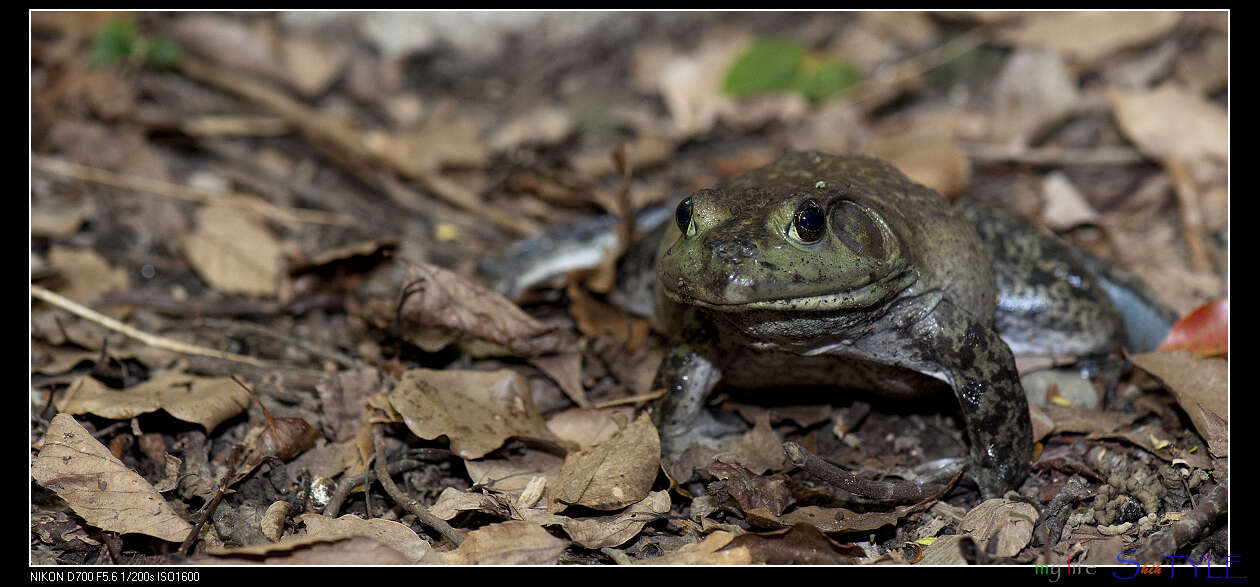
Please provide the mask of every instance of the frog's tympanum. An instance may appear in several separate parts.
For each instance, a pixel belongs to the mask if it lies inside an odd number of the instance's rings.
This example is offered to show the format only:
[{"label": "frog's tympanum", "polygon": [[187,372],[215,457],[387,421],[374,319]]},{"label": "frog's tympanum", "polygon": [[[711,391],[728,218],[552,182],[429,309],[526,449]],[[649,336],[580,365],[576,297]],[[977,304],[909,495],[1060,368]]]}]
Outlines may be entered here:
[{"label": "frog's tympanum", "polygon": [[956,207],[934,191],[912,181],[885,162],[871,157],[792,153],[734,179],[722,188],[698,190],[680,204],[657,252],[657,318],[673,339],[656,380],[668,393],[653,409],[666,453],[681,451],[710,391],[717,385],[758,388],[821,385],[873,391],[905,399],[950,389],[958,400],[971,446],[971,473],[986,497],[1017,487],[1030,470],[1033,443],[1028,407],[1014,363],[1012,345],[1024,352],[1065,352],[1045,345],[1084,341],[1066,352],[1105,352],[1114,348],[1121,326],[1105,296],[1073,258],[1054,255],[1064,244],[1031,228],[1013,228],[988,213]]}]

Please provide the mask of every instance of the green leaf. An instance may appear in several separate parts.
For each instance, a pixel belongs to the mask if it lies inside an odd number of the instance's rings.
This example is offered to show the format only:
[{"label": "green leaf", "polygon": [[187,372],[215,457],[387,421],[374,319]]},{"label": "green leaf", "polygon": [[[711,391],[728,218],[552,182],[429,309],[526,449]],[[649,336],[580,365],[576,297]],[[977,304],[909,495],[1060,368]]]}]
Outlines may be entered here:
[{"label": "green leaf", "polygon": [[153,40],[146,54],[146,62],[150,67],[162,68],[177,67],[183,55],[182,49],[179,45],[168,39],[162,38],[158,38]]},{"label": "green leaf", "polygon": [[856,84],[861,76],[859,69],[851,62],[830,60],[824,63],[811,73],[800,90],[809,101],[818,102],[838,94]]},{"label": "green leaf", "polygon": [[90,54],[89,63],[94,66],[107,65],[121,62],[127,59],[138,36],[133,21],[120,19],[109,22],[98,34]]},{"label": "green leaf", "polygon": [[806,53],[805,49],[795,42],[779,39],[766,39],[757,42],[746,50],[736,59],[727,72],[723,84],[723,91],[729,95],[742,96],[761,92],[787,90],[791,88]]}]

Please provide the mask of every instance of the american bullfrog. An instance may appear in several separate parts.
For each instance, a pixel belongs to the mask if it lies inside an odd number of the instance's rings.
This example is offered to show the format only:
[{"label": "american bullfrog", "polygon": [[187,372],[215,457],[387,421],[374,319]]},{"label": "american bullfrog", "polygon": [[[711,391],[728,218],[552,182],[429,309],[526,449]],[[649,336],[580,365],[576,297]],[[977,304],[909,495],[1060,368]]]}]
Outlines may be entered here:
[{"label": "american bullfrog", "polygon": [[908,400],[949,389],[958,400],[970,444],[971,475],[986,497],[1017,487],[1029,473],[1033,442],[1027,402],[1012,353],[1076,355],[1113,351],[1123,338],[1123,325],[1106,294],[1069,248],[1054,236],[978,205],[955,205],[878,158],[799,152],[734,178],[721,188],[697,190],[678,205],[657,250],[656,318],[672,339],[655,384],[668,392],[653,408],[665,453],[676,455],[695,437],[694,424],[710,391],[719,385],[747,388],[783,388],[799,385],[821,385],[873,391]]}]

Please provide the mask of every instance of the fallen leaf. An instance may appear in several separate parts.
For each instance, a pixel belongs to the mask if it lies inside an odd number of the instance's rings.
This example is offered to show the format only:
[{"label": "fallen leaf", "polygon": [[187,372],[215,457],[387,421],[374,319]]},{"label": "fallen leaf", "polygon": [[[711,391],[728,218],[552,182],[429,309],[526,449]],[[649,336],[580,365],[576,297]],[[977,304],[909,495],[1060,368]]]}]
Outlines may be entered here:
[{"label": "fallen leaf", "polygon": [[594,549],[619,546],[637,536],[645,525],[670,512],[671,503],[667,490],[650,493],[641,501],[632,505],[622,512],[607,516],[574,518],[551,514],[538,510],[527,510],[522,512],[525,520],[543,525],[559,524],[570,538],[585,548]]},{"label": "fallen leaf", "polygon": [[192,526],[174,512],[158,492],[141,477],[116,458],[69,414],[60,413],[53,418],[38,449],[39,453],[31,467],[31,478],[66,501],[75,512],[90,524],[104,530],[124,534],[139,533],[178,543],[187,538]]},{"label": "fallen leaf", "polygon": [[464,460],[465,467],[473,483],[493,491],[507,494],[517,501],[533,478],[542,476],[549,487],[559,473],[565,461],[562,457],[541,450],[526,449],[505,457]]},{"label": "fallen leaf", "polygon": [[659,470],[660,442],[656,427],[645,412],[632,423],[608,440],[591,448],[569,453],[562,469],[549,492],[554,501],[566,504],[574,504],[601,510],[619,509],[643,499],[649,492]]},{"label": "fallen leaf", "polygon": [[127,291],[129,287],[127,272],[122,269],[115,269],[102,257],[90,249],[77,249],[55,246],[48,252],[48,262],[65,280],[65,286],[57,288],[60,294],[81,304],[90,305],[103,294],[116,291]]},{"label": "fallen leaf", "polygon": [[221,423],[245,410],[249,404],[249,395],[228,378],[203,378],[176,372],[167,372],[155,376],[147,381],[123,390],[115,390],[88,376],[80,376],[55,402],[60,412],[71,414],[91,413],[102,417],[122,420],[162,409],[178,419],[199,424],[209,433]]},{"label": "fallen leaf", "polygon": [[1039,47],[1059,52],[1088,67],[1105,57],[1124,49],[1152,42],[1164,35],[1175,26],[1181,16],[1174,12],[1098,12],[1094,11],[1080,12],[1023,12],[1018,22],[998,31],[998,37],[1020,46]]},{"label": "fallen leaf", "polygon": [[1043,208],[1041,216],[1048,228],[1057,231],[1064,231],[1080,225],[1098,223],[1099,215],[1063,172],[1057,170],[1047,175],[1042,183]]},{"label": "fallen leaf", "polygon": [[351,536],[347,538],[333,539],[318,537],[299,536],[276,543],[269,543],[230,549],[208,551],[206,556],[195,559],[196,564],[215,564],[238,565],[256,564],[275,565],[376,565],[415,564],[407,555],[391,547],[364,536]]},{"label": "fallen leaf", "polygon": [[466,511],[478,511],[505,519],[513,519],[511,503],[499,495],[474,491],[461,491],[452,487],[445,487],[435,502],[429,509],[432,514],[444,520],[450,520],[460,513]]},{"label": "fallen leaf", "polygon": [[710,534],[701,542],[697,544],[688,544],[676,550],[654,558],[635,560],[633,564],[654,565],[713,565],[717,564],[734,565],[744,565],[751,564],[752,558],[751,553],[747,547],[741,546],[728,547],[736,536],[730,532],[719,530]]},{"label": "fallen leaf", "polygon": [[282,251],[279,243],[259,217],[232,206],[204,206],[196,212],[196,227],[192,233],[185,236],[182,241],[184,252],[193,268],[212,287],[222,292],[274,297],[279,295],[284,287],[283,281],[285,274]]},{"label": "fallen leaf", "polygon": [[1205,304],[1197,308],[1182,318],[1175,324],[1156,351],[1186,350],[1198,357],[1223,356],[1228,358],[1229,300],[1223,299]]},{"label": "fallen leaf", "polygon": [[431,352],[439,350],[453,339],[448,338],[438,346],[423,344],[424,332],[437,328],[480,340],[505,349],[504,353],[529,357],[543,354],[576,351],[576,341],[564,333],[533,318],[503,296],[469,281],[451,271],[429,264],[413,264],[408,272],[407,284],[402,293],[404,297],[399,313],[405,329],[402,336]]},{"label": "fallen leaf", "polygon": [[428,563],[430,558],[442,564],[473,565],[489,564],[494,565],[555,564],[568,543],[555,537],[536,524],[520,521],[508,521],[488,525],[469,533],[462,544],[455,551],[440,553],[436,552],[425,558]]},{"label": "fallen leaf", "polygon": [[846,546],[836,543],[810,524],[799,524],[787,530],[770,533],[748,533],[736,537],[727,548],[747,548],[750,553],[752,564],[789,565],[796,564],[819,565],[850,565],[856,563],[856,558],[864,556],[865,552],[858,546]]},{"label": "fallen leaf", "polygon": [[1069,115],[1080,99],[1075,77],[1071,74],[1059,53],[1041,50],[1018,50],[1008,59],[994,82],[994,101],[996,105],[990,134],[991,142],[1008,145],[1027,146],[1044,131]]},{"label": "fallen leaf", "polygon": [[302,95],[309,98],[322,94],[340,75],[348,60],[349,52],[345,45],[325,41],[315,36],[302,36],[284,37],[278,45],[280,59],[283,63],[287,82]]},{"label": "fallen leaf", "polygon": [[750,471],[738,465],[714,461],[708,468],[709,473],[718,478],[727,481],[727,490],[745,512],[757,509],[764,509],[777,518],[794,500],[788,487],[788,477],[782,473],[766,476],[755,475]]},{"label": "fallen leaf", "polygon": [[534,407],[528,381],[522,376],[510,370],[488,371],[414,369],[406,372],[387,398],[411,431],[421,438],[432,439],[445,435],[449,438],[452,452],[465,459],[478,458],[501,446],[508,437],[516,437],[539,440],[555,444],[558,440],[547,428],[544,420]]},{"label": "fallen leaf", "polygon": [[1156,352],[1127,356],[1136,366],[1160,379],[1172,393],[1199,433],[1207,443],[1212,454],[1218,457],[1228,456],[1229,369],[1228,360],[1217,358],[1196,358],[1186,351],[1156,351]]},{"label": "fallen leaf", "polygon": [[[1204,158],[1228,159],[1228,139],[1229,123],[1226,111],[1203,97],[1169,82],[1157,88],[1147,91],[1127,91],[1113,88],[1108,90],[1107,95],[1118,123],[1125,135],[1136,144],[1141,151],[1155,158],[1194,161]],[[1168,124],[1169,120],[1176,120],[1177,124]]]},{"label": "fallen leaf", "polygon": [[969,185],[971,174],[970,161],[953,137],[953,123],[949,117],[943,117],[938,121],[925,115],[920,115],[920,120],[891,132],[886,131],[875,138],[868,147],[872,153],[886,159],[909,178],[930,188],[947,197],[958,195]]},{"label": "fallen leaf", "polygon": [[987,552],[999,557],[1012,557],[1019,553],[1031,541],[1033,530],[1039,518],[1038,512],[1031,504],[999,498],[987,500],[968,512],[959,525],[960,533],[969,534]]},{"label": "fallen leaf", "polygon": [[306,536],[310,538],[339,539],[357,536],[366,537],[400,552],[412,562],[417,563],[432,550],[431,545],[416,534],[411,528],[398,522],[377,518],[366,520],[348,514],[335,519],[321,515],[308,513],[299,517],[307,529]]},{"label": "fallen leaf", "polygon": [[342,441],[353,438],[359,429],[361,416],[368,397],[384,392],[380,372],[376,367],[338,372],[319,382],[316,387],[323,409],[325,427],[332,432],[331,440]]},{"label": "fallen leaf", "polygon": [[574,408],[553,414],[547,418],[547,427],[560,438],[571,441],[584,448],[595,446],[609,439],[630,421],[634,414],[634,407],[622,407],[601,409],[583,408]]}]

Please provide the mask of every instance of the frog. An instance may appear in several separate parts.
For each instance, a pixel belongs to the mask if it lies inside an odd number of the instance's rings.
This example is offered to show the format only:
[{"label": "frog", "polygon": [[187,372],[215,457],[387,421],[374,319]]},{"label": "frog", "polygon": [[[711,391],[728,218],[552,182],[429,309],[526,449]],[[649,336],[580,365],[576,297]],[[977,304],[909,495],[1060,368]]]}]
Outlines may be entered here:
[{"label": "frog", "polygon": [[1034,446],[1028,404],[1015,363],[1015,354],[1105,354],[1119,348],[1124,326],[1101,286],[1068,245],[1049,233],[968,200],[957,205],[877,157],[790,151],[717,187],[696,190],[676,205],[673,222],[665,222],[655,256],[655,319],[670,341],[652,387],[666,393],[650,407],[666,462],[673,459],[699,435],[696,423],[711,392],[719,386],[741,389],[778,389],[803,386],[866,390],[908,403],[940,392],[954,394],[969,442],[968,475],[984,497],[996,497],[1018,487],[1030,472]]}]

